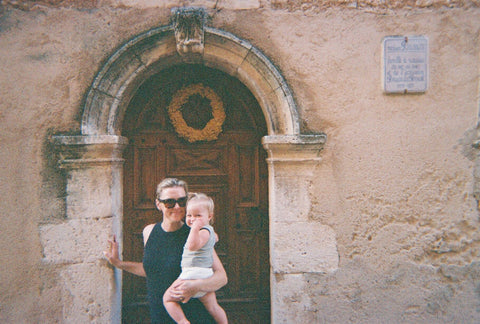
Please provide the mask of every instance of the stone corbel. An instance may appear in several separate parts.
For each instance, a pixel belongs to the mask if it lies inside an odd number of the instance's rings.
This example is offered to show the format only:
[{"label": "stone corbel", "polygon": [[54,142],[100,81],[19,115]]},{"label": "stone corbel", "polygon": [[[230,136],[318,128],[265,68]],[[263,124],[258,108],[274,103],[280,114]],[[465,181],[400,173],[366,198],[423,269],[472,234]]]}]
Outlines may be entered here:
[{"label": "stone corbel", "polygon": [[204,27],[208,16],[203,8],[195,8],[188,7],[184,8],[176,8],[172,10],[172,22],[174,29],[177,52],[182,56],[188,56],[192,54],[198,54],[203,55],[204,49]]}]

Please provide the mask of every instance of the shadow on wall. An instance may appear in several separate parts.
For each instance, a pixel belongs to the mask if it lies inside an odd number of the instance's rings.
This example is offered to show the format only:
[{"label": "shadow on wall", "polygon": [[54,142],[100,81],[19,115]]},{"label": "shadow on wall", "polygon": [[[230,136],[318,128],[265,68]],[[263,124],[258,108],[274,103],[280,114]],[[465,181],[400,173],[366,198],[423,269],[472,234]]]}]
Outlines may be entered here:
[{"label": "shadow on wall", "polygon": [[49,129],[42,146],[43,166],[41,173],[42,182],[41,185],[40,207],[40,223],[51,223],[56,221],[65,219],[66,215],[66,205],[65,201],[66,197],[66,174],[64,169],[58,167],[58,163],[59,159],[58,154],[58,149],[56,150],[54,145],[51,140],[51,136],[57,132],[53,129]]}]

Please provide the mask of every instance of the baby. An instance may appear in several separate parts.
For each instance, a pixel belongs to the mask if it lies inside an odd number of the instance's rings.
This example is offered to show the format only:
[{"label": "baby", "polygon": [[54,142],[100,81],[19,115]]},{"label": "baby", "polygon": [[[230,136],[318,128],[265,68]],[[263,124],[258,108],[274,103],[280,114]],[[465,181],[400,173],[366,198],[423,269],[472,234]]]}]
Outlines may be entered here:
[{"label": "baby", "polygon": [[[213,275],[212,265],[213,263],[213,249],[217,239],[213,227],[209,225],[214,213],[214,202],[210,197],[202,193],[192,193],[187,203],[186,218],[186,223],[190,228],[190,232],[185,245],[181,263],[182,271],[179,278],[184,280],[193,279],[204,279]],[[201,292],[192,297],[199,299],[218,324],[228,323],[226,314],[222,307],[217,303],[215,292]],[[165,293],[163,299],[165,308],[169,314],[177,323],[186,324],[190,323],[183,312],[181,307],[178,302],[170,298],[172,286]]]}]

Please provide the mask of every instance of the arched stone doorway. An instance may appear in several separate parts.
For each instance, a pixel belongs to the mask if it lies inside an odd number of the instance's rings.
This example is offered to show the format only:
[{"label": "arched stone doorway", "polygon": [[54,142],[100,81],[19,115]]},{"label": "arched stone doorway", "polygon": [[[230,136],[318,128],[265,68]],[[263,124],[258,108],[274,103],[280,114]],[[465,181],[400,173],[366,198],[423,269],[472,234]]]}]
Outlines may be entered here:
[{"label": "arched stone doorway", "polygon": [[[187,181],[192,192],[205,192],[213,198],[215,203],[215,217],[214,228],[220,239],[215,248],[228,274],[228,285],[217,292],[217,298],[228,314],[229,323],[270,323],[270,279],[268,229],[268,186],[266,154],[261,145],[261,139],[267,132],[265,121],[258,104],[249,91],[236,79],[222,72],[197,64],[182,64],[173,66],[154,75],[144,82],[129,104],[122,128],[122,135],[128,138],[130,143],[124,153],[124,197],[123,244],[124,258],[141,262],[143,255],[142,229],[147,225],[161,221],[161,216],[154,204],[156,184],[166,177],[176,177]],[[168,106],[187,89],[195,91],[182,106],[184,120],[195,129],[203,129],[213,116],[213,108],[224,111],[225,118],[222,124],[222,131],[215,140],[193,141],[180,135],[169,117]],[[146,298],[146,284],[145,279],[124,272],[122,306],[124,323],[144,323],[149,313]],[[209,89],[217,97],[215,103],[199,94]]]},{"label": "arched stone doorway", "polygon": [[[278,71],[265,56],[250,44],[226,32],[205,27],[204,53],[199,57],[188,59],[177,54],[173,25],[151,30],[130,40],[110,57],[96,77],[87,96],[82,117],[81,136],[54,136],[53,140],[59,147],[61,167],[67,170],[67,222],[75,222],[75,227],[80,224],[96,235],[97,240],[84,240],[79,247],[76,241],[71,243],[76,250],[75,262],[69,266],[80,277],[93,278],[95,285],[91,289],[74,291],[67,277],[63,285],[69,289],[64,306],[65,320],[88,321],[88,312],[93,300],[104,321],[120,322],[121,313],[122,273],[116,270],[112,272],[101,258],[106,234],[115,234],[123,241],[123,150],[128,142],[127,138],[121,136],[124,117],[128,105],[140,85],[151,76],[166,68],[183,63],[197,63],[220,70],[236,78],[248,88],[260,105],[266,123],[268,135],[262,138],[262,143],[267,152],[269,200],[271,296],[272,323],[281,318],[283,305],[286,301],[282,296],[287,276],[307,272],[316,272],[320,269],[332,270],[338,266],[338,256],[334,242],[334,233],[327,232],[323,226],[307,222],[308,214],[291,207],[302,201],[302,206],[309,207],[309,198],[305,194],[315,166],[321,161],[320,154],[326,139],[325,134],[301,135],[297,110],[290,89]],[[293,235],[323,232],[329,243],[324,247],[294,244]],[[57,243],[48,241],[45,245]]]}]

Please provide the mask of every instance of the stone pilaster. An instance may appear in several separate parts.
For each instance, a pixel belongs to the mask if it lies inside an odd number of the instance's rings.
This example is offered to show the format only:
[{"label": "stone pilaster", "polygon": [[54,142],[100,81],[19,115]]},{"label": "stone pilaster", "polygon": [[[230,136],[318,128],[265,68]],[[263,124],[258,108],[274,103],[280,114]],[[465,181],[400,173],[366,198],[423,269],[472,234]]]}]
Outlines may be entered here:
[{"label": "stone pilaster", "polygon": [[320,154],[326,140],[326,135],[278,135],[264,137],[262,141],[264,146],[268,153],[270,200],[270,234],[272,319],[272,323],[289,322],[286,313],[292,314],[292,321],[297,313],[303,312],[302,303],[290,303],[286,296],[296,296],[301,295],[301,288],[306,282],[298,283],[309,273],[324,273],[333,271],[337,269],[339,259],[336,244],[335,232],[329,227],[311,219],[311,212],[310,185],[320,186],[321,179],[314,178],[316,166],[321,162]]},{"label": "stone pilaster", "polygon": [[58,166],[66,170],[67,181],[66,188],[66,215],[64,221],[60,223],[42,225],[40,231],[44,257],[43,261],[59,269],[62,290],[63,308],[63,320],[67,323],[120,323],[121,291],[121,272],[112,269],[102,257],[108,238],[116,232],[121,243],[123,205],[122,204],[123,165],[122,152],[127,143],[125,137],[104,135],[101,136],[54,136],[53,141],[57,146],[60,157]]}]

